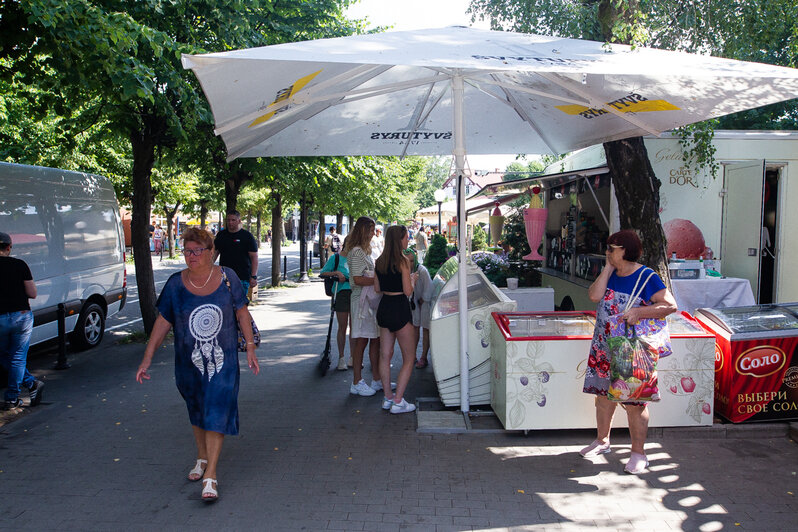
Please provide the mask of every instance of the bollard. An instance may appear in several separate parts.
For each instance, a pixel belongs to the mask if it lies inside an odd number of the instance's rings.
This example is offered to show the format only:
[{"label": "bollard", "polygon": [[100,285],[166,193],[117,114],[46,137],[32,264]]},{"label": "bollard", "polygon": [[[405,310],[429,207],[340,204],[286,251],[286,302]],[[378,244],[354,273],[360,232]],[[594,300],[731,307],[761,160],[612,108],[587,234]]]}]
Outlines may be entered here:
[{"label": "bollard", "polygon": [[64,303],[59,303],[57,310],[58,332],[59,341],[58,352],[58,359],[54,368],[60,370],[69,369],[71,365],[67,362],[66,353],[66,341],[65,322],[66,312]]},{"label": "bollard", "polygon": [[286,280],[287,278],[287,256],[283,256],[283,280]]}]

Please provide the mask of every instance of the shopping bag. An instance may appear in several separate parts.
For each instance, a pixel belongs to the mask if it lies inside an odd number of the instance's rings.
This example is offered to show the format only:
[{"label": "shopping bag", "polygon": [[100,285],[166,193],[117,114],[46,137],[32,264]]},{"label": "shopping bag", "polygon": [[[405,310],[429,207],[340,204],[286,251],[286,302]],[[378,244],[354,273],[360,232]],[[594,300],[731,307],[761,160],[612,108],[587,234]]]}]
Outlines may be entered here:
[{"label": "shopping bag", "polygon": [[657,365],[659,357],[659,348],[651,344],[643,337],[637,336],[635,324],[627,326],[624,322],[622,335],[608,337],[606,341],[610,360],[610,382],[607,399],[614,401],[633,402],[655,402],[660,400],[657,384]]}]

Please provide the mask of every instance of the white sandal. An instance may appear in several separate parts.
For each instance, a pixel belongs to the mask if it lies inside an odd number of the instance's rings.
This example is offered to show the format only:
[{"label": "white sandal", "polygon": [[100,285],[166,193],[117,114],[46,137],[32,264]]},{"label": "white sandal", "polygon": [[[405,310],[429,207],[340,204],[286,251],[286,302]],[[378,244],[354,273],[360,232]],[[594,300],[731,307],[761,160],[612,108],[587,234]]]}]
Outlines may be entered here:
[{"label": "white sandal", "polygon": [[204,478],[203,481],[202,497],[203,501],[208,502],[215,502],[218,498],[218,492],[216,488],[218,485],[217,480],[212,478]]},{"label": "white sandal", "polygon": [[193,469],[189,472],[188,476],[188,480],[193,482],[197,481],[201,479],[204,473],[204,469],[202,466],[203,464],[207,465],[207,460],[203,459],[197,459],[196,464]]}]

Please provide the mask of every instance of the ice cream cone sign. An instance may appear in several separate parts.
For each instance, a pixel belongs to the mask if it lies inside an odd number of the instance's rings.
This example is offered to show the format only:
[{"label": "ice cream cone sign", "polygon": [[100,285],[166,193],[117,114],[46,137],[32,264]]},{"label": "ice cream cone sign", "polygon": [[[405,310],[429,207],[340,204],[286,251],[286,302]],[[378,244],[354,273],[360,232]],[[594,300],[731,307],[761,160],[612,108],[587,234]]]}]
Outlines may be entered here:
[{"label": "ice cream cone sign", "polygon": [[541,243],[546,224],[547,214],[547,209],[543,207],[542,190],[540,186],[534,186],[530,191],[531,198],[529,207],[524,209],[523,215],[528,242],[530,246],[531,252],[523,257],[521,257],[525,260],[544,261],[544,257],[540,255],[537,251]]},{"label": "ice cream cone sign", "polygon": [[496,245],[501,239],[502,232],[505,218],[501,213],[499,207],[500,203],[495,201],[495,207],[489,218],[489,226],[492,245]]}]

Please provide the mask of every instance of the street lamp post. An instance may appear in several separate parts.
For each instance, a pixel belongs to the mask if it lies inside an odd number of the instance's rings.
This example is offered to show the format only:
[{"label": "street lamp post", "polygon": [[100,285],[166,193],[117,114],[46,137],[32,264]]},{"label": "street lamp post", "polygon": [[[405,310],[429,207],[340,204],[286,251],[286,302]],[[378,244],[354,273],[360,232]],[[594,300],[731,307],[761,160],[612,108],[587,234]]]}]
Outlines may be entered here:
[{"label": "street lamp post", "polygon": [[441,189],[434,191],[434,198],[438,205],[438,233],[442,235],[443,233],[442,229],[441,210],[441,206],[446,197],[446,192]]}]

